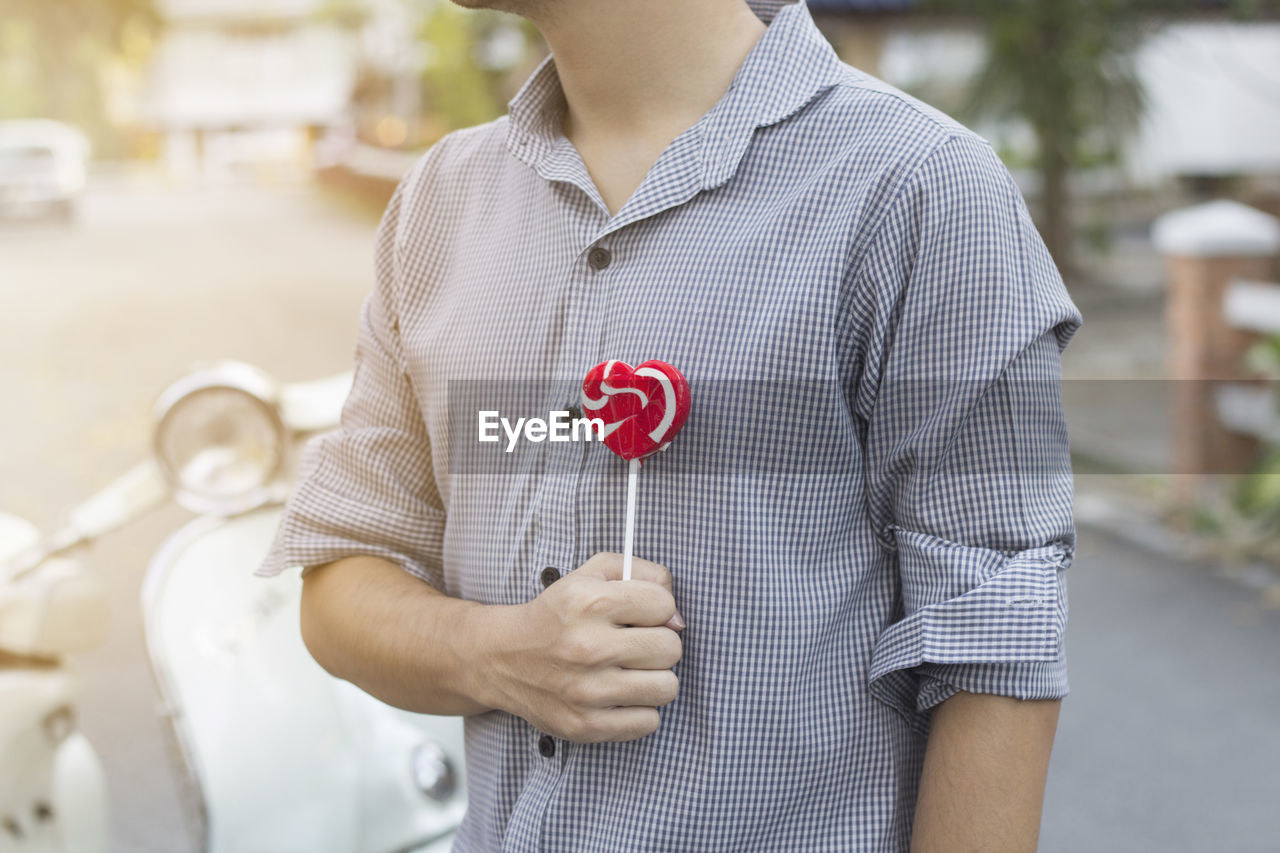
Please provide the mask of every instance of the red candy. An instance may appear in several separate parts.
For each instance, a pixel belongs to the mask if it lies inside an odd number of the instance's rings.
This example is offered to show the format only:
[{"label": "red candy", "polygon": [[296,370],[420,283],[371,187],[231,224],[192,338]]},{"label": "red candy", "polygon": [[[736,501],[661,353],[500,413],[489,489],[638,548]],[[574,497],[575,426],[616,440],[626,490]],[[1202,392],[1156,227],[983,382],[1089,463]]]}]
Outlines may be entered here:
[{"label": "red candy", "polygon": [[658,360],[649,360],[633,369],[622,361],[611,360],[592,367],[583,382],[583,416],[590,419],[600,418],[605,424],[603,443],[614,453],[627,460],[642,459],[666,448],[683,426],[690,412],[691,398],[688,382],[674,366]]}]

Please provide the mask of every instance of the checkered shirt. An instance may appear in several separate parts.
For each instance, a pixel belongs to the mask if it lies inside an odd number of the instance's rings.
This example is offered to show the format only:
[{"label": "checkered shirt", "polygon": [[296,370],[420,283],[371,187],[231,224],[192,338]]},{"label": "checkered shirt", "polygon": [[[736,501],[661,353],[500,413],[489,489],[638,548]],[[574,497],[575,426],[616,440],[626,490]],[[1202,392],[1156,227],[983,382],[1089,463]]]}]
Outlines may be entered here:
[{"label": "checkered shirt", "polygon": [[693,413],[673,445],[641,468],[635,553],[669,567],[684,629],[679,698],[661,709],[657,733],[631,742],[538,744],[544,733],[517,716],[497,710],[465,718],[468,809],[453,848],[458,851],[906,851],[932,707],[959,690],[1037,699],[1065,696],[1066,578],[1075,546],[1069,452],[1060,394],[1060,355],[1082,322],[1008,172],[986,141],[942,113],[838,59],[802,3],[753,3],[768,26],[718,103],[669,145],[622,208],[612,216],[559,123],[565,105],[552,56],[544,60],[498,120],[448,134],[422,156],[388,204],[376,241],[376,281],[359,317],[355,379],[338,429],[312,441],[261,575],[360,554],[381,556],[449,595],[500,606],[529,602],[543,591],[544,568],[568,573],[599,551],[622,551],[627,466],[598,442],[479,444],[476,411],[493,407],[509,418],[539,416],[578,403],[583,375],[599,361],[660,359],[680,367],[692,387]]}]

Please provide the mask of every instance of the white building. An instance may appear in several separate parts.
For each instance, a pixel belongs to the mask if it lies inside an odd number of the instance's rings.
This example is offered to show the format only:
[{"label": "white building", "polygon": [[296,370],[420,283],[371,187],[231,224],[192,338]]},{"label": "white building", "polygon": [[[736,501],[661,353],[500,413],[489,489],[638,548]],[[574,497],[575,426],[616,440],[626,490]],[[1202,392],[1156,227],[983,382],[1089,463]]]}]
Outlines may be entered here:
[{"label": "white building", "polygon": [[345,126],[357,71],[356,36],[339,22],[323,15],[324,0],[160,0],[159,9],[167,24],[147,76],[139,115],[143,124],[163,134],[165,158],[176,173],[224,174],[238,163],[272,161],[296,163],[306,155],[308,138],[318,130]]},{"label": "white building", "polygon": [[[1163,24],[1142,44],[1134,60],[1147,100],[1146,113],[1124,152],[1122,171],[1129,184],[1147,187],[1181,175],[1280,175],[1280,22],[1197,18]],[[901,88],[941,100],[966,88],[984,59],[985,41],[980,28],[912,13],[909,3],[881,3],[881,7],[892,6],[894,14],[862,14],[876,5],[868,0],[826,0],[820,22],[845,59]],[[1003,147],[1032,157],[1035,141],[1026,126],[973,126]]]},{"label": "white building", "polygon": [[1280,175],[1280,22],[1246,23],[1223,21],[1202,21],[1171,24],[1147,41],[1137,57],[1137,67],[1149,100],[1147,115],[1127,154],[1126,165],[1135,181],[1146,183],[1174,174],[1211,175]]}]

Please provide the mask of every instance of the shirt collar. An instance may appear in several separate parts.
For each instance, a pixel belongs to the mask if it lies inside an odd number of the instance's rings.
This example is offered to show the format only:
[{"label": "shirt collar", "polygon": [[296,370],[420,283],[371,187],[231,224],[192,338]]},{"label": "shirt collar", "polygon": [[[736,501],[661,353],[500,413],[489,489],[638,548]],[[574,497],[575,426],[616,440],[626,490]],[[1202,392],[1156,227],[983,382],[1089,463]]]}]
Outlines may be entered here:
[{"label": "shirt collar", "polygon": [[[769,26],[743,62],[725,94],[695,125],[701,142],[702,189],[710,189],[730,179],[744,155],[754,130],[785,120],[839,80],[843,65],[812,19],[805,0],[747,0],[752,9]],[[546,156],[567,142],[560,129],[565,102],[552,55],[546,56],[508,104],[507,146],[514,155],[536,169]]]}]

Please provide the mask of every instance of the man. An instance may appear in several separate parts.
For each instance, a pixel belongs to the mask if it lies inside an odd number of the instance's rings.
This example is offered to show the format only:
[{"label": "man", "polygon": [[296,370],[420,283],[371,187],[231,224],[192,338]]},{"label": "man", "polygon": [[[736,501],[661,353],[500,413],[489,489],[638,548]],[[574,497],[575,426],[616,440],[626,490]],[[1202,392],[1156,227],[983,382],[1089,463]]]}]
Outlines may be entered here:
[{"label": "man", "polygon": [[[301,629],[310,651],[326,669],[392,704],[425,713],[466,716],[469,808],[455,843],[456,851],[1034,850],[1057,709],[1066,685],[1064,572],[1074,554],[1070,468],[1058,384],[1061,353],[1081,322],[1008,174],[987,143],[949,118],[837,59],[802,4],[737,0],[503,0],[538,26],[552,50],[500,119],[442,138],[399,185],[378,233],[376,285],[361,314],[355,379],[340,429],[309,446],[307,465],[261,573],[305,566]],[[633,580],[619,580],[626,465],[597,443],[530,444],[509,455],[476,441],[477,400],[501,385],[533,394],[526,416],[576,404],[585,372],[607,358],[637,363],[654,357],[678,366],[690,380],[694,411],[674,444],[642,469]]]}]

